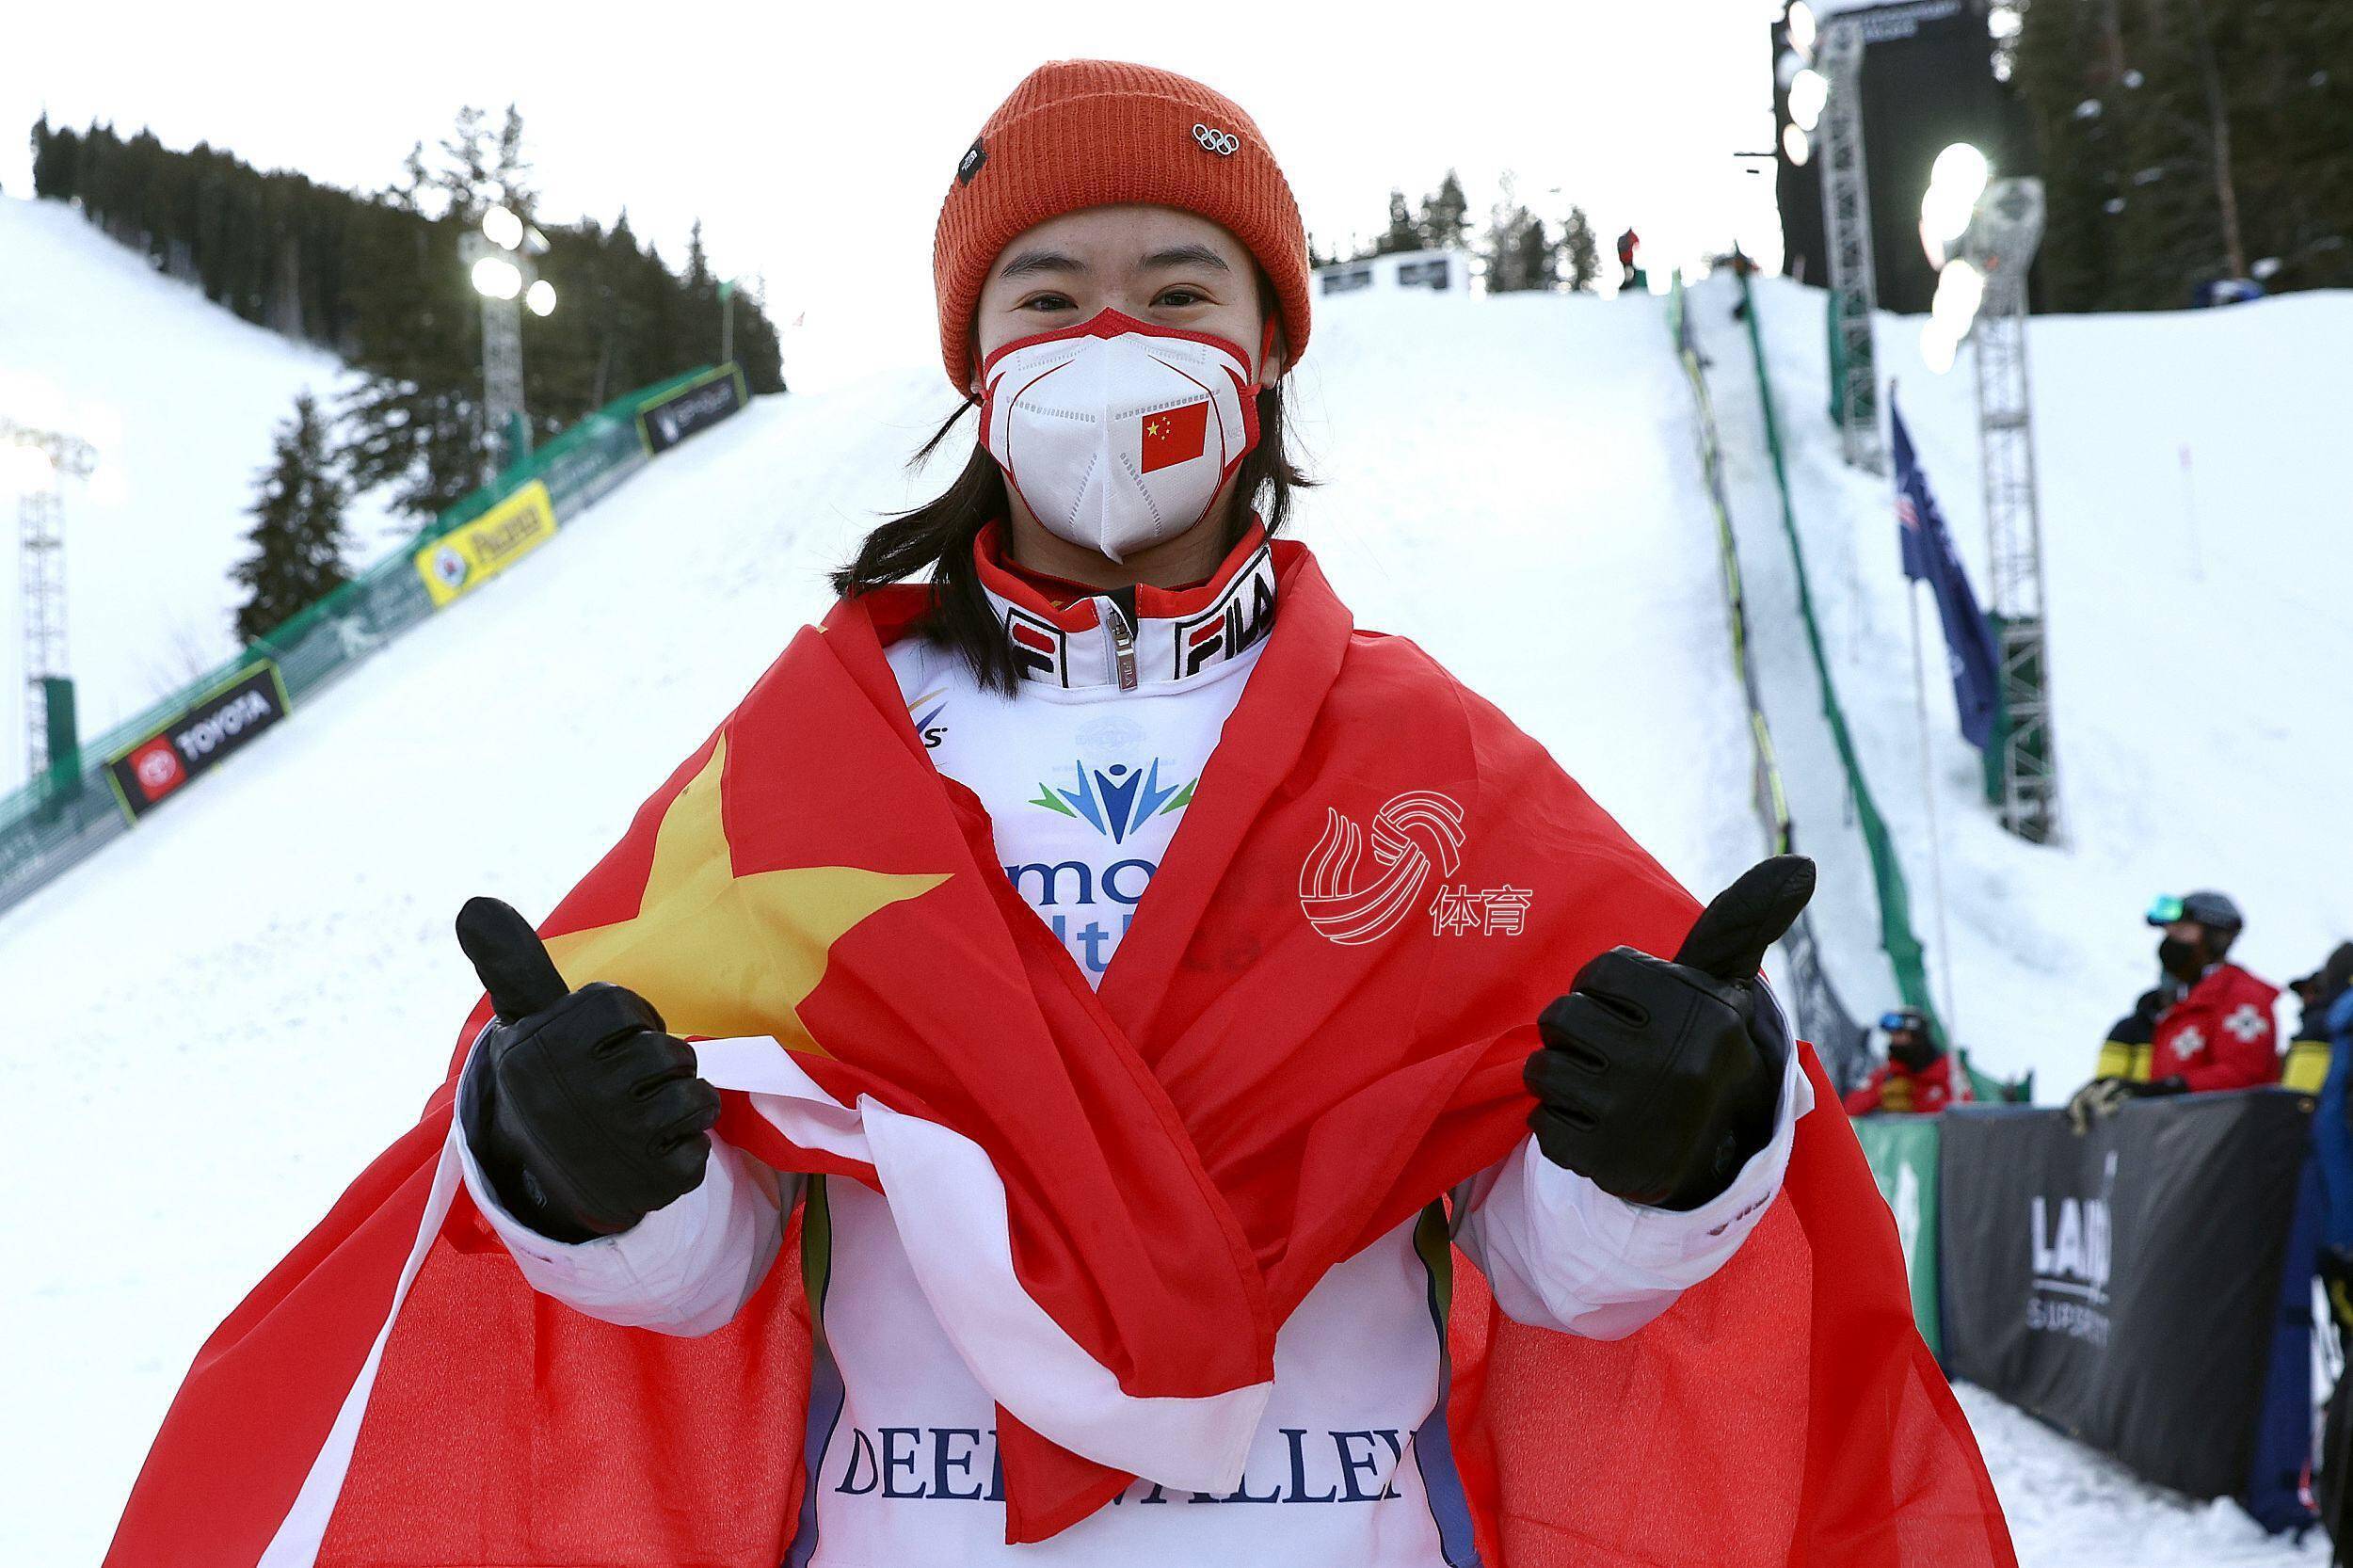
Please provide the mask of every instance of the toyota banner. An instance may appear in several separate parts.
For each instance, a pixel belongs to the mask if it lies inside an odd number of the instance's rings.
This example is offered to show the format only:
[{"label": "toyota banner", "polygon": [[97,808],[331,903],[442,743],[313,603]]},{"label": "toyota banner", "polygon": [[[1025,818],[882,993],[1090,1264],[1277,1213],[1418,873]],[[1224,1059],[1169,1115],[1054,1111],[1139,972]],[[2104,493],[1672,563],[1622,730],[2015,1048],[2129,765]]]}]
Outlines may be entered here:
[{"label": "toyota banner", "polygon": [[120,808],[133,823],[286,715],[289,704],[277,664],[265,660],[246,668],[225,685],[191,704],[144,738],[109,760],[108,775]]}]

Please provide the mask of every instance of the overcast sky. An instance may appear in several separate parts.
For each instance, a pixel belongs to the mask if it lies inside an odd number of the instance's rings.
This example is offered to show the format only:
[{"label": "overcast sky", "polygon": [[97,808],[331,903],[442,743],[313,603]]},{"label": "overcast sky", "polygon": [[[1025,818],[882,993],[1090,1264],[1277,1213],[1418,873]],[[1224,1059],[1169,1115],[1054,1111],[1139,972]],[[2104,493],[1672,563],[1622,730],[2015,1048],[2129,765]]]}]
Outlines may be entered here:
[{"label": "overcast sky", "polygon": [[[37,7],[11,18],[0,64],[0,127],[106,120],[127,134],[145,124],[173,148],[208,140],[253,162],[361,189],[388,183],[412,141],[438,137],[460,104],[521,106],[547,218],[610,217],[621,207],[674,264],[697,216],[715,267],[764,279],[770,313],[782,326],[806,312],[811,335],[898,355],[931,334],[930,232],[956,161],[990,110],[1028,70],[1048,57],[1126,57],[1195,75],[1243,104],[1269,137],[1320,240],[1379,232],[1392,184],[1417,199],[1456,167],[1481,221],[1503,170],[1548,221],[1583,203],[1604,242],[1633,224],[1655,268],[1721,248],[1735,234],[1767,261],[1780,254],[1769,178],[1742,172],[1732,154],[1770,143],[1769,28],[1780,0],[1563,0],[1534,6],[1310,4],[957,6],[871,0],[845,5],[461,4],[426,0],[387,7],[238,0],[207,6],[133,0],[98,7]],[[0,191],[29,195],[29,157],[16,131],[4,132]]]}]

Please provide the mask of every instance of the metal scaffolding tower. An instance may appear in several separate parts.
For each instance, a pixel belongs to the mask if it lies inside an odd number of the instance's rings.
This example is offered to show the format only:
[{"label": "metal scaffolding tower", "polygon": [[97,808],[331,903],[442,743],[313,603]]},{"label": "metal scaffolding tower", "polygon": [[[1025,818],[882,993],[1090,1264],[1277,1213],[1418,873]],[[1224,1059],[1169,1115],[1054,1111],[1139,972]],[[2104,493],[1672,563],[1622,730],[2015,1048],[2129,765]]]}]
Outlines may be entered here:
[{"label": "metal scaffolding tower", "polygon": [[22,487],[19,499],[20,572],[23,605],[27,780],[38,781],[51,763],[51,696],[67,680],[69,661],[59,477],[86,477],[96,464],[94,448],[77,437],[29,428],[0,418],[0,444],[38,453],[42,471]]},{"label": "metal scaffolding tower", "polygon": [[1879,474],[1887,472],[1885,449],[1878,420],[1876,365],[1873,331],[1876,304],[1875,264],[1862,123],[1861,82],[1865,40],[1864,23],[1855,16],[1843,16],[1821,23],[1817,51],[1818,68],[1831,85],[1821,120],[1821,175],[1831,306],[1835,314],[1839,360],[1835,366],[1844,456],[1849,464]]},{"label": "metal scaffolding tower", "polygon": [[527,425],[522,422],[523,403],[522,352],[520,327],[521,308],[518,300],[484,296],[482,301],[486,392],[486,422],[494,440],[509,446],[520,441],[526,450],[505,450],[504,460],[511,463],[526,454],[528,441]]},{"label": "metal scaffolding tower", "polygon": [[[520,324],[527,290],[540,285],[533,257],[546,249],[544,236],[510,215],[505,219],[513,227],[517,242],[510,245],[471,229],[461,236],[461,258],[475,278],[481,298],[485,394],[484,422],[494,471],[529,454],[531,442],[528,423],[524,416],[524,385]],[[480,266],[487,260],[510,269],[511,290],[495,294],[483,286]]]},{"label": "metal scaffolding tower", "polygon": [[2028,270],[2043,230],[2044,203],[2041,181],[2015,177],[1993,182],[1981,200],[1964,241],[1965,257],[1984,277],[1984,295],[1972,332],[1991,574],[1989,613],[1996,634],[2003,709],[1999,763],[1999,808],[2004,827],[2034,842],[2051,841],[2059,832],[2057,776],[2044,634],[2044,578],[2033,441],[2026,331]]}]

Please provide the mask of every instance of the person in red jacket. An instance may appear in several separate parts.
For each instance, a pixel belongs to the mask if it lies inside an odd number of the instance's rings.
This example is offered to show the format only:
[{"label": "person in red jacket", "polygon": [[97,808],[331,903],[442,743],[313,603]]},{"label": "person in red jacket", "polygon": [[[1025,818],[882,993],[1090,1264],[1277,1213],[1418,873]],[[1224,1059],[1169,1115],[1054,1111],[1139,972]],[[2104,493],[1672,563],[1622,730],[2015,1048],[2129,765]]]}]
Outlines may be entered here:
[{"label": "person in red jacket", "polygon": [[1845,1096],[1843,1104],[1850,1116],[1876,1113],[1929,1113],[1941,1111],[1955,1100],[1967,1098],[1965,1082],[1956,1085],[1951,1057],[1936,1043],[1924,1012],[1906,1006],[1882,1015],[1879,1026],[1887,1033],[1886,1063],[1872,1072],[1865,1081]]},{"label": "person in red jacket", "polygon": [[2159,1082],[2177,1080],[2185,1092],[2244,1088],[2278,1082],[2279,1067],[2275,1009],[2280,989],[2224,958],[2244,925],[2235,903],[2219,892],[2202,891],[2180,897],[2159,897],[2149,913],[2149,923],[2165,931],[2158,952],[2169,980],[2185,988],[2178,1000],[2159,1016],[2153,1032],[2151,1078]]},{"label": "person in red jacket", "polygon": [[2234,901],[2216,890],[2157,898],[2147,914],[2148,923],[2164,931],[2157,952],[2165,979],[2136,1012],[2150,1021],[2147,1055],[2120,1069],[2105,1051],[2101,1073],[2070,1101],[2070,1117],[2080,1128],[2095,1114],[2105,1114],[2130,1097],[2247,1088],[2278,1082],[2280,1074],[2275,1010],[2279,989],[2225,958],[2245,922]]}]

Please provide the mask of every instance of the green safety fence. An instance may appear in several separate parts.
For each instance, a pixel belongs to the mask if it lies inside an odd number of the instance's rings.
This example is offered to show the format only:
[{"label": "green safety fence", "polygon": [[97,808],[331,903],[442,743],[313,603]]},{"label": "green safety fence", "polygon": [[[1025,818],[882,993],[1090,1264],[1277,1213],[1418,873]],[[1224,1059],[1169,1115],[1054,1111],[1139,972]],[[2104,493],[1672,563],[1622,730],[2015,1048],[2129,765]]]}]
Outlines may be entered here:
[{"label": "green safety fence", "polygon": [[[477,542],[459,533],[504,509],[530,512],[536,520],[527,530],[510,530],[509,557],[544,541],[559,520],[584,509],[634,472],[659,450],[745,405],[745,385],[738,366],[701,367],[619,397],[574,424],[439,516],[388,555],[171,695],[78,747],[79,767],[55,744],[58,763],[0,801],[0,909],[13,904],[132,825],[135,809],[114,764],[173,727],[211,695],[262,664],[274,667],[284,708],[296,707],[385,644],[474,584],[435,578],[444,543]],[[658,432],[648,428],[647,414],[685,408],[696,410],[685,422],[670,416]]]},{"label": "green safety fence", "polygon": [[1927,979],[1923,948],[1912,926],[1908,884],[1895,852],[1891,835],[1871,793],[1831,673],[1810,588],[1803,547],[1798,531],[1771,383],[1759,327],[1757,304],[1745,274],[1738,278],[1747,333],[1753,354],[1766,440],[1779,499],[1781,522],[1793,560],[1800,613],[1817,681],[1822,711],[1832,733],[1870,862],[1880,911],[1881,938],[1904,1002],[1927,1013],[1940,1039],[1945,1032]]},{"label": "green safety fence", "polygon": [[1932,1352],[1943,1358],[1939,1258],[1941,1117],[1933,1115],[1877,1115],[1857,1119],[1851,1124],[1877,1184],[1895,1219],[1906,1266],[1916,1326]]},{"label": "green safety fence", "polygon": [[[1678,357],[1693,395],[1701,462],[1714,519],[1734,669],[1742,688],[1752,742],[1752,801],[1770,854],[1791,853],[1796,847],[1796,835],[1754,667],[1749,657],[1750,625],[1736,538],[1729,509],[1720,439],[1712,401],[1691,328],[1685,284],[1679,268],[1673,276],[1667,312]],[[1787,961],[1785,977],[1798,1032],[1812,1043],[1834,1084],[1842,1091],[1855,1087],[1872,1067],[1867,1029],[1851,1016],[1830,980],[1810,914],[1802,913],[1782,941]]]}]

